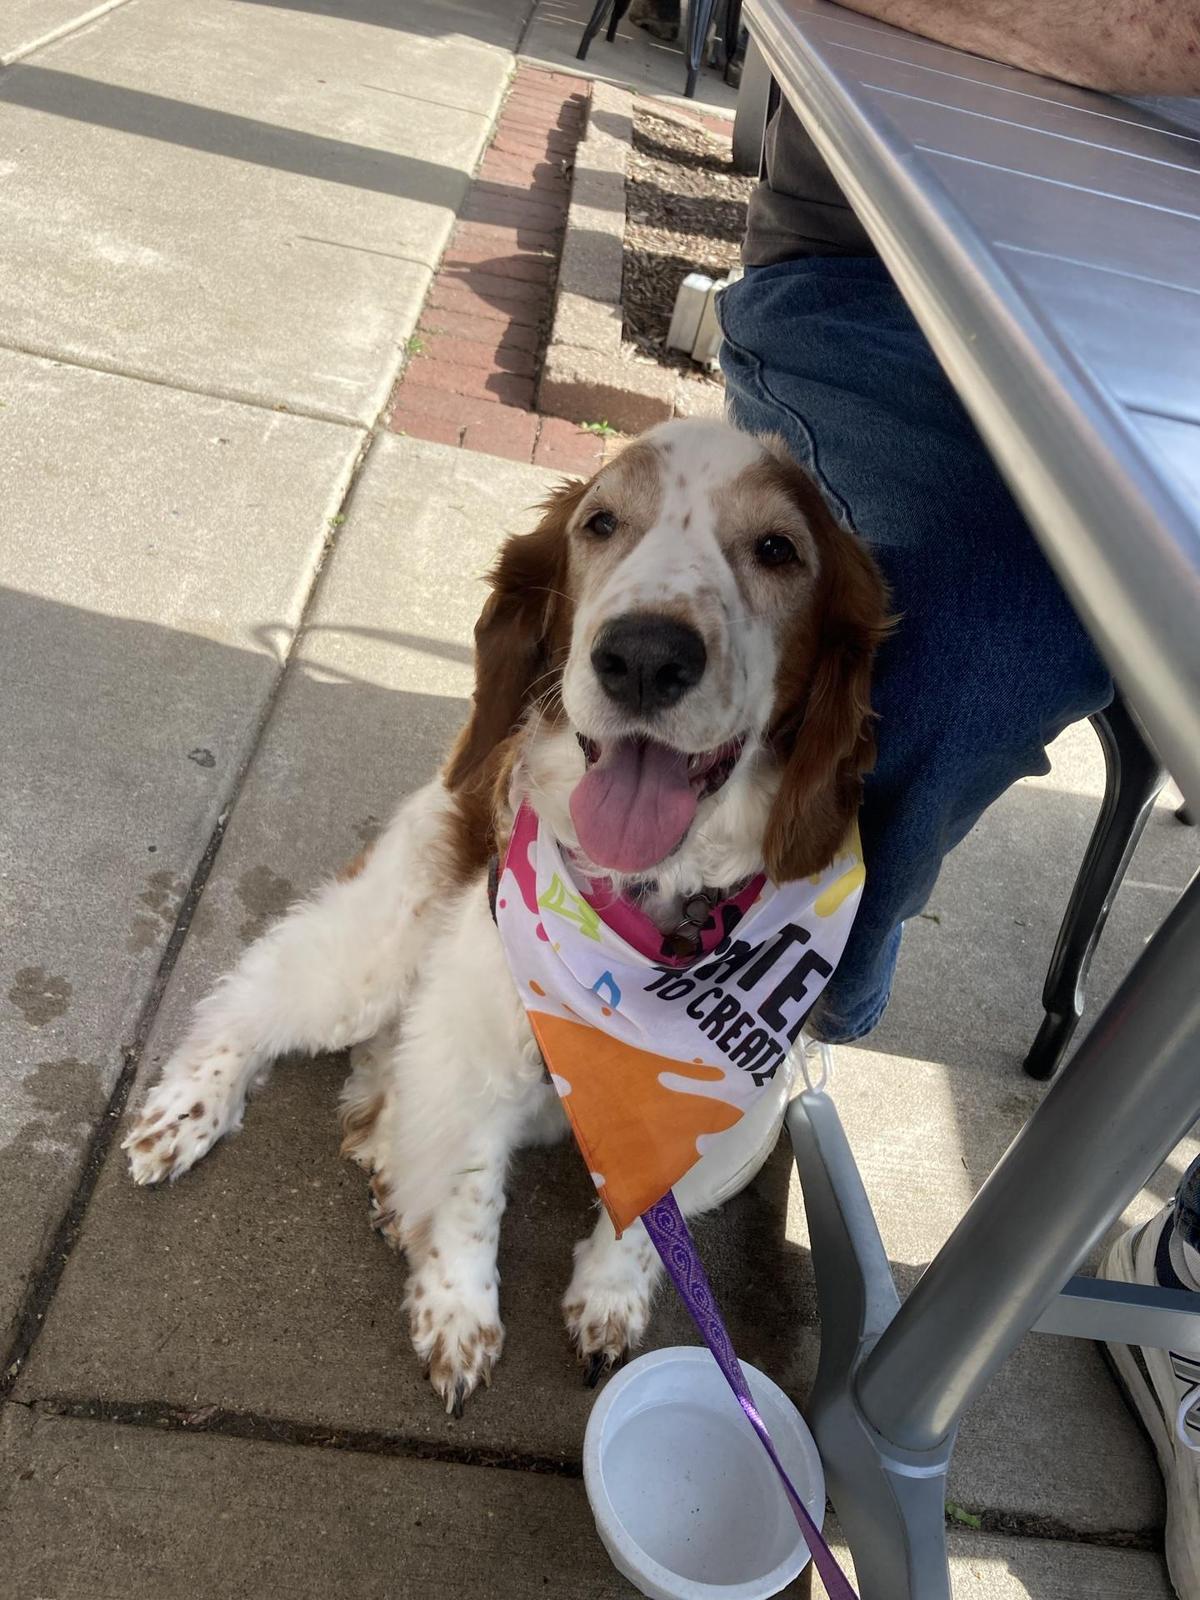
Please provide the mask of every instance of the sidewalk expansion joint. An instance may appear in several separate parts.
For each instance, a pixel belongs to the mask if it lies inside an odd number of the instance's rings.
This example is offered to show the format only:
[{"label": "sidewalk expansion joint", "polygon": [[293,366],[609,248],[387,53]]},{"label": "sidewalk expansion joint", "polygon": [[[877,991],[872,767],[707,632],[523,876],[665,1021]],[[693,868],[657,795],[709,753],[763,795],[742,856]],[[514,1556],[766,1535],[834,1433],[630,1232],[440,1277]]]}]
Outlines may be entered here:
[{"label": "sidewalk expansion joint", "polygon": [[212,1406],[181,1408],[166,1403],[107,1401],[51,1396],[24,1402],[36,1414],[175,1432],[214,1435],[224,1438],[436,1462],[578,1479],[583,1475],[580,1459],[486,1446],[461,1444],[388,1430],[347,1428],[290,1420]]},{"label": "sidewalk expansion joint", "polygon": [[325,423],[365,433],[376,430],[379,424],[368,424],[350,416],[300,404],[275,402],[233,388],[205,387],[159,376],[152,373],[94,359],[89,360],[66,355],[52,347],[0,339],[0,349],[50,362],[59,367],[76,368],[205,398],[241,405],[280,416],[286,416]]},{"label": "sidewalk expansion joint", "polygon": [[127,4],[129,0],[99,0],[98,4],[82,16],[73,18],[36,39],[0,57],[0,70],[24,61],[40,49],[85,29],[115,10]]},{"label": "sidewalk expansion joint", "polygon": [[[34,1415],[258,1443],[277,1444],[549,1476],[575,1480],[583,1477],[581,1459],[491,1446],[461,1444],[391,1430],[354,1428],[299,1421],[209,1405],[182,1407],[159,1401],[122,1401],[49,1395],[19,1402]],[[1056,1518],[1030,1513],[990,1511],[980,1507],[978,1528],[947,1515],[947,1526],[968,1541],[973,1535],[1037,1540],[1095,1548],[1162,1554],[1162,1535],[1159,1529],[1080,1530]]]}]

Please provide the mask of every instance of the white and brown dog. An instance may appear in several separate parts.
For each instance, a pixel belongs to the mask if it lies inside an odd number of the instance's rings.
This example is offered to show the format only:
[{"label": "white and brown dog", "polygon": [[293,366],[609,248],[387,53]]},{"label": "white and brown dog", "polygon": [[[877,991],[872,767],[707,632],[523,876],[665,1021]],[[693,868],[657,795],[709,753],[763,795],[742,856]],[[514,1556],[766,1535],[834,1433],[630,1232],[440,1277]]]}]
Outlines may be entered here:
[{"label": "white and brown dog", "polygon": [[[869,686],[872,657],[887,628],[885,589],[869,557],[833,520],[815,487],[776,440],[755,440],[719,423],[674,422],[647,433],[588,482],[566,484],[552,495],[538,529],[504,544],[476,632],[476,686],[472,714],[441,776],[407,799],[371,852],[268,930],[204,1002],[124,1140],[137,1184],[177,1178],[241,1122],[246,1096],[278,1054],[360,1047],[344,1095],[345,1149],[371,1172],[374,1221],[410,1261],[407,1297],[413,1343],[439,1395],[453,1410],[489,1375],[502,1347],[496,1260],[508,1160],[517,1145],[560,1135],[566,1126],[512,981],[489,909],[488,864],[503,850],[515,807],[525,800],[587,871],[633,893],[664,933],[679,927],[683,903],[702,889],[729,889],[763,868],[778,883],[813,874],[832,860],[859,802],[862,774],[873,758]],[[594,1376],[642,1336],[658,1266],[640,1223],[618,1239],[606,1215],[579,1246],[563,1306],[570,1335]],[[676,1191],[686,1212],[703,1211],[729,1177],[719,1149],[723,1134]]]}]

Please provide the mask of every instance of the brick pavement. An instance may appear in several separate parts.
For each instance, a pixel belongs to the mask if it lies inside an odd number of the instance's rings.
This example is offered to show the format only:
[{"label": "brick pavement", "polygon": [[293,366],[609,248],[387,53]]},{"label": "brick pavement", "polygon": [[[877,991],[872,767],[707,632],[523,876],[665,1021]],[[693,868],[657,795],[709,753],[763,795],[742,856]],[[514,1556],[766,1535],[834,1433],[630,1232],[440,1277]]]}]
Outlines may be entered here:
[{"label": "brick pavement", "polygon": [[539,416],[535,408],[536,385],[553,316],[555,284],[569,201],[571,162],[584,126],[589,82],[575,76],[518,68],[490,144],[427,297],[407,365],[393,393],[387,424],[395,432],[579,474],[590,474],[602,463],[605,441],[562,419]]}]

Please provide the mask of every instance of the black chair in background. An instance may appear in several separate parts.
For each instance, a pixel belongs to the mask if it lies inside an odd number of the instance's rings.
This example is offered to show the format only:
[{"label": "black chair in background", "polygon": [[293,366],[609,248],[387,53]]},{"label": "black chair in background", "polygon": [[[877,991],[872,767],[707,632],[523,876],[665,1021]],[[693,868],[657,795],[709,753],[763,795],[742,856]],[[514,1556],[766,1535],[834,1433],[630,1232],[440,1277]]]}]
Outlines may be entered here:
[{"label": "black chair in background", "polygon": [[[686,96],[691,99],[694,95],[704,50],[716,8],[716,0],[689,0],[686,6],[685,55],[687,65]],[[585,28],[576,59],[585,60],[592,41],[608,17],[607,40],[613,43],[620,22],[629,8],[630,0],[598,0]],[[725,0],[722,28],[723,59],[726,67],[735,52],[740,24],[741,0]]]},{"label": "black chair in background", "polygon": [[1060,928],[1043,990],[1045,1016],[1024,1064],[1029,1077],[1049,1080],[1059,1067],[1083,1013],[1085,986],[1092,958],[1115,897],[1166,777],[1155,755],[1149,750],[1127,705],[1118,693],[1110,706],[1090,719],[1100,740],[1106,764],[1106,790]]}]

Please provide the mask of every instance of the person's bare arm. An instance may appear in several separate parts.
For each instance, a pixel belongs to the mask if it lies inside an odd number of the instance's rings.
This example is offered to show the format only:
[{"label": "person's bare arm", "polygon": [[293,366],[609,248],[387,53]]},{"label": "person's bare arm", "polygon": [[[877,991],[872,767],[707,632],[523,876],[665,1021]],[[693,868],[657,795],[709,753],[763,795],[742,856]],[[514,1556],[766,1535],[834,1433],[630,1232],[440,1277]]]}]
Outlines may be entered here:
[{"label": "person's bare arm", "polygon": [[840,0],[848,8],[924,36],[996,60],[1087,87],[1114,93],[1180,95],[1200,94],[1200,0]]}]

